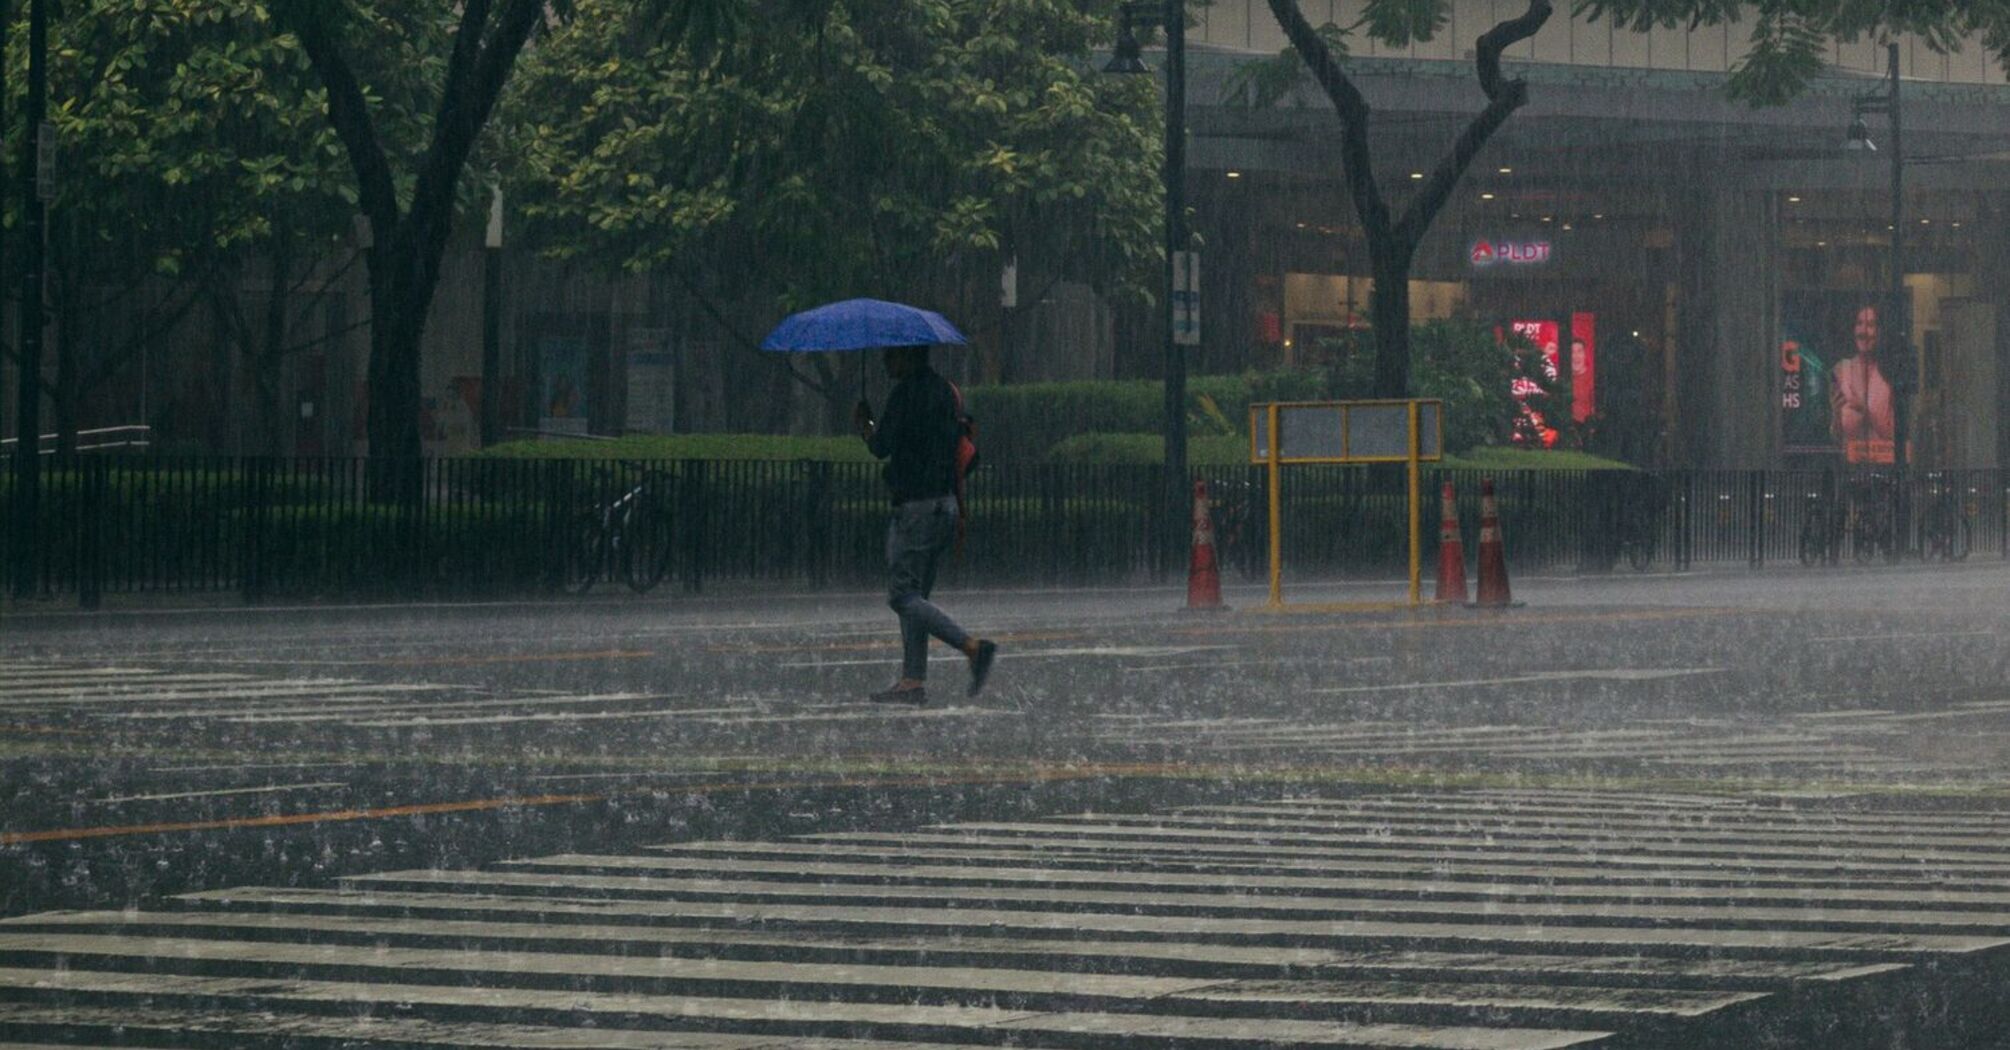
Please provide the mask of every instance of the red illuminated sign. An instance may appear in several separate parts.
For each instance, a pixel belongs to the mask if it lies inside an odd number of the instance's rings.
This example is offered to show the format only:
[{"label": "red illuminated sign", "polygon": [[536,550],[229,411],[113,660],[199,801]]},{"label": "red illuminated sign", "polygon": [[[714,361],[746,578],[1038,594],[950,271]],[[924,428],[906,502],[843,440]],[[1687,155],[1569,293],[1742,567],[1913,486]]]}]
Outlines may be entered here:
[{"label": "red illuminated sign", "polygon": [[1534,265],[1548,262],[1551,256],[1552,246],[1550,242],[1538,240],[1530,241],[1496,240],[1482,239],[1474,242],[1470,250],[1470,263],[1476,267],[1485,267],[1497,264],[1524,265]]}]

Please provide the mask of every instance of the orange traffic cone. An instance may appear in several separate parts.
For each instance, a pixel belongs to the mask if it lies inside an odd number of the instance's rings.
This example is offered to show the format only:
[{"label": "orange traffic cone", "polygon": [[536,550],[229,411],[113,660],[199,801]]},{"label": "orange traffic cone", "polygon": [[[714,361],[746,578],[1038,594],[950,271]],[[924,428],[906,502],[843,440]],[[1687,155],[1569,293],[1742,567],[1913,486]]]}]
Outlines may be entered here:
[{"label": "orange traffic cone", "polygon": [[1441,507],[1440,563],[1435,601],[1440,603],[1453,602],[1463,604],[1469,600],[1465,568],[1465,559],[1460,531],[1453,485],[1449,480],[1442,486]]},{"label": "orange traffic cone", "polygon": [[1189,571],[1187,610],[1220,610],[1225,608],[1221,594],[1219,571],[1216,558],[1211,510],[1205,481],[1196,481],[1194,490],[1193,539]]},{"label": "orange traffic cone", "polygon": [[1472,606],[1483,608],[1503,608],[1517,605],[1511,597],[1493,482],[1488,478],[1482,482],[1482,514],[1478,558],[1478,582],[1476,599]]}]

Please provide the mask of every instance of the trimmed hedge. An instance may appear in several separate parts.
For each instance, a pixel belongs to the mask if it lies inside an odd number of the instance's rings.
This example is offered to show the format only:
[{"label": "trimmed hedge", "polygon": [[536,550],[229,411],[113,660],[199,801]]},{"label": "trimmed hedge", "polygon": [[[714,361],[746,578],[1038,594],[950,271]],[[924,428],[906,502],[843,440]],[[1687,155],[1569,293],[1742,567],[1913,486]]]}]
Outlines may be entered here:
[{"label": "trimmed hedge", "polygon": [[656,460],[873,462],[873,458],[857,435],[827,436],[709,433],[665,435],[632,435],[606,440],[525,440],[503,443],[474,454],[474,458],[491,459],[597,460]]},{"label": "trimmed hedge", "polygon": [[[1445,457],[1441,464],[1426,464],[1426,469],[1514,471],[1537,471],[1636,470],[1628,464],[1575,450],[1530,450],[1489,446]],[[1059,463],[1100,463],[1134,465],[1156,465],[1163,462],[1163,438],[1154,433],[1076,435],[1055,444],[1048,452],[1049,461]],[[1242,435],[1212,436],[1190,437],[1187,450],[1191,467],[1249,465],[1249,440]]]},{"label": "trimmed hedge", "polygon": [[[1033,463],[1042,460],[1057,442],[1080,435],[1099,433],[1125,434],[1161,430],[1164,415],[1162,382],[1146,380],[1123,380],[1012,384],[971,387],[965,390],[966,408],[976,420],[987,459],[993,462]],[[1325,377],[1321,372],[1290,372],[1194,376],[1188,382],[1188,426],[1194,436],[1233,434],[1246,428],[1249,403],[1258,401],[1315,399],[1324,395]]]}]

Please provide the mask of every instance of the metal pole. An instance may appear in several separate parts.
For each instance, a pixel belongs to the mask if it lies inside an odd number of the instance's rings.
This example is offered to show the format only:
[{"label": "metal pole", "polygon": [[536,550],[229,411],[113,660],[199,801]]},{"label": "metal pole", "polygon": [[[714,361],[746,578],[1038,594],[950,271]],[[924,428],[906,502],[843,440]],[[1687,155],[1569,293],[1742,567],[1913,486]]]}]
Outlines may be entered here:
[{"label": "metal pole", "polygon": [[1268,607],[1274,609],[1282,607],[1281,585],[1282,563],[1281,524],[1280,409],[1277,403],[1266,405],[1266,427],[1267,503],[1269,526],[1268,544],[1269,552],[1269,584]]},{"label": "metal pole", "polygon": [[1185,97],[1184,0],[1164,0],[1163,24],[1166,34],[1166,132],[1164,148],[1165,219],[1164,312],[1165,325],[1164,440],[1165,492],[1161,544],[1161,563],[1170,571],[1176,546],[1176,524],[1185,517],[1181,510],[1187,498],[1186,365],[1183,347],[1177,342],[1174,300],[1174,255],[1189,248],[1184,216],[1185,134],[1184,105]]},{"label": "metal pole", "polygon": [[497,186],[493,192],[489,224],[485,238],[480,439],[483,448],[500,441],[500,368],[502,209],[502,190]]},{"label": "metal pole", "polygon": [[46,117],[46,61],[47,29],[46,0],[31,0],[27,102],[20,151],[19,185],[25,220],[19,315],[19,407],[17,411],[13,535],[14,589],[17,598],[28,598],[33,592],[32,558],[39,512],[41,361],[43,316],[45,207],[38,184],[40,128]]},{"label": "metal pole", "polygon": [[1889,95],[1887,109],[1891,143],[1891,245],[1887,316],[1883,326],[1886,368],[1892,391],[1894,462],[1897,474],[1896,505],[1893,509],[1892,542],[1900,553],[1910,548],[1911,536],[1906,474],[1910,463],[1910,396],[1916,385],[1916,365],[1910,344],[1910,316],[1903,282],[1905,233],[1902,130],[1898,43],[1888,43]]},{"label": "metal pole", "polygon": [[1421,600],[1420,452],[1420,420],[1419,403],[1412,399],[1407,406],[1408,440],[1407,469],[1409,573],[1409,605],[1418,606]]}]

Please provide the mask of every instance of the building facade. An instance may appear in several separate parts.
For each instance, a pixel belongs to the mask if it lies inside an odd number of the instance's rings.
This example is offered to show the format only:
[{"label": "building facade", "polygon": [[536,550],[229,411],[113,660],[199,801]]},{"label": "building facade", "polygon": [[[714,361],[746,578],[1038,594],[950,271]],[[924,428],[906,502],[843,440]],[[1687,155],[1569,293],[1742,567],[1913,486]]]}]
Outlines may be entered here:
[{"label": "building facade", "polygon": [[[1411,290],[1413,318],[1466,317],[1554,348],[1554,368],[1576,387],[1573,414],[1629,435],[1617,451],[1638,462],[1695,467],[1764,467],[1891,459],[1891,393],[1879,375],[1862,381],[1859,341],[1877,344],[1892,263],[1890,150],[1847,149],[1855,96],[1885,89],[1886,48],[1869,40],[1831,47],[1831,71],[1791,104],[1759,110],[1727,99],[1724,88],[1750,27],[1631,32],[1557,13],[1538,35],[1508,53],[1509,74],[1529,81],[1529,102],[1493,137],[1420,248]],[[1372,280],[1338,156],[1336,116],[1309,82],[1277,106],[1255,111],[1237,100],[1237,70],[1285,44],[1264,0],[1218,0],[1189,35],[1190,195],[1209,259],[1203,369],[1313,360],[1326,336],[1363,325]],[[1898,319],[1916,355],[1910,451],[1919,465],[1990,466],[2010,460],[1997,318],[2010,303],[2001,257],[2010,233],[2010,95],[2002,70],[1977,43],[1947,55],[1901,39],[1905,235],[1900,266],[1910,314]],[[1377,180],[1396,208],[1484,103],[1470,61],[1478,35],[1525,7],[1517,0],[1460,0],[1437,40],[1395,51],[1357,40],[1348,67],[1371,106]],[[1361,3],[1304,2],[1313,22],[1358,19]],[[1870,140],[1888,146],[1883,115],[1870,116]]]}]

